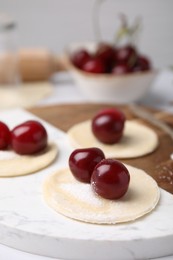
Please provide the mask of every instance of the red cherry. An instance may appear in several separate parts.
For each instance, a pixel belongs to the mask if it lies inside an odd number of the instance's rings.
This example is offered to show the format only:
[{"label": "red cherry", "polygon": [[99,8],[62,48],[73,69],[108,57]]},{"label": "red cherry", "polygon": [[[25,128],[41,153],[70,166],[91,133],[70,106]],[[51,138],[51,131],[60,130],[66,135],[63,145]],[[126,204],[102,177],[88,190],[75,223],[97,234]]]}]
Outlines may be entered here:
[{"label": "red cherry", "polygon": [[77,51],[72,55],[73,56],[71,58],[72,62],[76,67],[81,68],[82,68],[82,67],[86,61],[90,59],[90,55],[86,50],[82,49]]},{"label": "red cherry", "polygon": [[128,45],[123,47],[122,47],[118,49],[117,48],[116,55],[116,59],[117,63],[125,63],[130,67],[134,65],[135,63],[137,58],[137,54],[135,48],[132,46]]},{"label": "red cherry", "polygon": [[0,150],[2,150],[6,149],[9,145],[11,141],[11,138],[10,131],[7,125],[4,123],[0,121]]},{"label": "red cherry", "polygon": [[151,63],[149,59],[146,57],[141,55],[139,56],[138,56],[137,60],[133,68],[134,73],[135,72],[140,71],[146,71],[151,69]]},{"label": "red cherry", "polygon": [[47,145],[47,134],[46,130],[42,124],[38,122],[33,120],[29,120],[17,126],[12,130],[11,135],[11,141],[13,150],[17,153],[22,155],[27,154],[33,154],[38,152],[44,149]]},{"label": "red cherry", "polygon": [[127,64],[119,64],[115,66],[114,66],[111,72],[111,73],[119,75],[121,74],[125,74],[131,72],[131,70],[128,66]]},{"label": "red cherry", "polygon": [[94,191],[95,192],[100,196],[106,199],[118,199],[125,195],[126,191],[127,192],[130,180],[130,176],[128,171],[126,167],[120,162],[116,160],[110,159],[105,159],[96,165],[91,178],[91,185]]},{"label": "red cherry", "polygon": [[116,143],[121,139],[123,132],[125,120],[125,115],[120,110],[116,109],[105,109],[98,113],[92,120],[92,131],[94,135],[100,142],[108,144],[112,144]]},{"label": "red cherry", "polygon": [[77,149],[72,152],[69,158],[69,166],[72,173],[75,178],[81,182],[90,183],[91,176],[93,171],[95,167],[101,160],[105,158],[104,153],[98,148],[85,148],[81,149]]},{"label": "red cherry", "polygon": [[85,72],[96,73],[105,73],[106,71],[106,67],[104,63],[101,59],[96,58],[92,58],[87,61],[86,62],[82,67],[82,68]]},{"label": "red cherry", "polygon": [[105,63],[106,67],[106,71],[109,72],[110,72],[110,68],[111,68],[114,62],[115,50],[115,48],[109,44],[107,43],[100,43],[97,48],[95,56],[100,59]]}]

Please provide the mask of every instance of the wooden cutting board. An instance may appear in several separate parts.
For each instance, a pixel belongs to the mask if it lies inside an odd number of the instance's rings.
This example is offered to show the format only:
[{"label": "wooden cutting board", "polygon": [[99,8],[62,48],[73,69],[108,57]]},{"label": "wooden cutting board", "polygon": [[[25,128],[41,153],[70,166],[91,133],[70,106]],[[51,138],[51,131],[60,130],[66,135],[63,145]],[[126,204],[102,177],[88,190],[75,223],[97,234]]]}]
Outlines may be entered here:
[{"label": "wooden cutting board", "polygon": [[[122,160],[123,162],[139,168],[143,169],[156,180],[159,186],[164,189],[173,194],[173,160],[170,160],[170,154],[173,153],[173,140],[166,133],[145,121],[136,117],[130,110],[128,106],[121,106],[118,107],[124,111],[128,119],[135,119],[140,121],[140,122],[149,126],[158,133],[159,141],[159,146],[156,151],[148,155],[139,158],[133,159]],[[30,112],[45,120],[51,124],[55,126],[64,131],[66,131],[73,125],[80,122],[85,120],[90,119],[101,109],[109,107],[113,107],[113,105],[101,104],[69,104],[67,105],[61,105],[32,108],[28,110]],[[173,127],[173,116],[164,112],[156,110],[147,109],[156,117],[162,120],[168,124]]]}]

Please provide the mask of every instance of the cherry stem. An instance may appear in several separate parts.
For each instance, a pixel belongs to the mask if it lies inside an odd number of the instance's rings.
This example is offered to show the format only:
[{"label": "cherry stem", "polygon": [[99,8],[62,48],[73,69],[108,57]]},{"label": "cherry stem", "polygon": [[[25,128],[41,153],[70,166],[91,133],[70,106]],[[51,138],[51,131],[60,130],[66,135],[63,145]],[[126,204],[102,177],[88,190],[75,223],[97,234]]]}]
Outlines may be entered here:
[{"label": "cherry stem", "polygon": [[129,26],[126,15],[121,13],[119,16],[121,23],[120,27],[116,34],[115,39],[115,44],[117,44],[122,41],[125,37],[127,38],[128,42],[136,46],[138,39],[137,39],[139,35],[139,30],[141,26],[141,18],[139,17],[137,17],[132,26]]},{"label": "cherry stem", "polygon": [[[115,36],[115,44],[119,44],[123,39],[127,38],[127,41],[132,44],[135,45],[137,45],[139,35],[139,31],[141,27],[141,17],[137,17],[135,20],[133,25],[131,26],[129,26],[126,15],[122,13],[120,13],[119,16],[121,24],[120,27]],[[92,18],[93,26],[94,33],[95,39],[97,43],[101,41],[102,39],[100,21],[100,13],[101,5],[107,0],[95,0],[93,6]]]}]

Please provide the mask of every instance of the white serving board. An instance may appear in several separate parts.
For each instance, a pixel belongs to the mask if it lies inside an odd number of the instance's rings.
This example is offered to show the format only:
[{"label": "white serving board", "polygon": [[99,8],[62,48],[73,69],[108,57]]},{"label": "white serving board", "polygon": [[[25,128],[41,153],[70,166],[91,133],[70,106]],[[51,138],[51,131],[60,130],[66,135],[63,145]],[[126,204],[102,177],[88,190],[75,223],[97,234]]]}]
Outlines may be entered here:
[{"label": "white serving board", "polygon": [[[54,127],[39,119],[44,123],[50,137],[58,144],[60,151],[58,160],[46,169],[27,176],[11,178],[0,178],[0,243],[17,249],[35,254],[62,259],[99,260],[135,260],[142,260],[171,255],[173,254],[173,196],[165,191],[161,190],[161,198],[158,206],[152,213],[136,221],[127,224],[109,225],[100,225],[88,224],[69,219],[55,212],[46,205],[42,196],[42,184],[46,176],[50,174],[60,167],[67,166],[69,155],[73,149],[69,144],[64,133]],[[38,118],[23,110],[18,109],[0,112],[0,120],[6,122],[11,127],[28,119],[38,119]]]}]

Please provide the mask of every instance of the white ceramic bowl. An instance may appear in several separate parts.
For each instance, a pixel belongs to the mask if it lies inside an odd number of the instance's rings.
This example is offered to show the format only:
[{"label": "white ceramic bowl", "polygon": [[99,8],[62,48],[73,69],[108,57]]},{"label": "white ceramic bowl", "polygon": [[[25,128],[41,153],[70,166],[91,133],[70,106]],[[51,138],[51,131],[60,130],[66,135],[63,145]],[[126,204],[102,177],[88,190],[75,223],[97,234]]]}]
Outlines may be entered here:
[{"label": "white ceramic bowl", "polygon": [[102,74],[97,74],[85,72],[75,67],[70,60],[71,55],[77,50],[83,47],[91,52],[95,50],[96,45],[92,43],[75,43],[70,45],[67,49],[65,54],[67,67],[71,73],[76,83],[80,89],[91,101],[98,102],[114,102],[118,104],[123,104],[128,103],[139,100],[145,95],[151,86],[153,81],[155,78],[158,72],[154,70],[142,72],[129,73],[124,75]]}]

